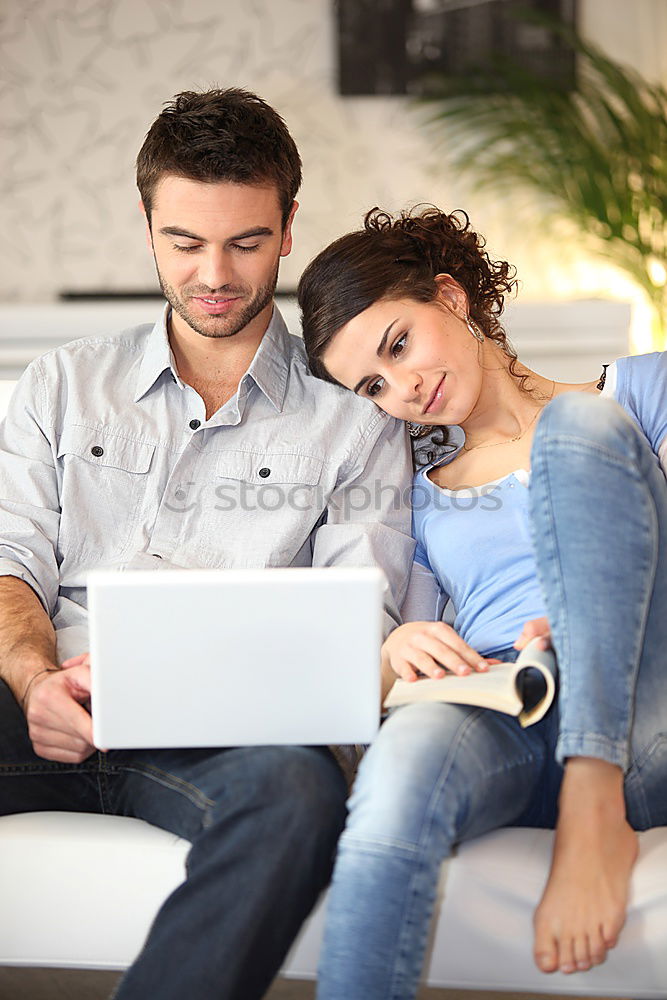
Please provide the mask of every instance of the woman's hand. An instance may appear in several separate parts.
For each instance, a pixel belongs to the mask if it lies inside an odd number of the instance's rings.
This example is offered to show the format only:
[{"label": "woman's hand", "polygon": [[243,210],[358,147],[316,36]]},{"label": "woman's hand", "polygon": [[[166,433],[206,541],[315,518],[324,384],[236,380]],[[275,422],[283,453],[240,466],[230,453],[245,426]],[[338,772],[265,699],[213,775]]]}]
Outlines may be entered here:
[{"label": "woman's hand", "polygon": [[442,622],[409,622],[395,629],[384,642],[382,649],[383,676],[397,676],[409,682],[417,681],[419,674],[434,678],[441,678],[449,671],[458,675],[468,674],[472,671],[487,671],[489,663],[499,662],[485,659],[462,640],[452,627]]},{"label": "woman's hand", "polygon": [[550,627],[547,617],[531,620],[525,624],[521,633],[514,644],[514,649],[523,650],[530,641],[535,638],[539,638],[540,642],[537,644],[541,650],[551,649],[551,634]]}]

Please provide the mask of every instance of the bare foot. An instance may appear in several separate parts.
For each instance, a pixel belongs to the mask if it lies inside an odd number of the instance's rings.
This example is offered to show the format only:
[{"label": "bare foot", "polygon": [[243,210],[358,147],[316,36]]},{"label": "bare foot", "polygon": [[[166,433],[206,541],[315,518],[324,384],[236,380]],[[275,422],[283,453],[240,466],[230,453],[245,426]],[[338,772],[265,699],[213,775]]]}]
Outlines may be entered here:
[{"label": "bare foot", "polygon": [[629,882],[638,851],[637,835],[626,821],[621,768],[601,760],[581,757],[567,761],[559,803],[559,814],[550,873],[542,898],[534,917],[534,959],[540,971],[569,973],[586,970],[604,961],[608,950],[614,947],[625,920]]}]

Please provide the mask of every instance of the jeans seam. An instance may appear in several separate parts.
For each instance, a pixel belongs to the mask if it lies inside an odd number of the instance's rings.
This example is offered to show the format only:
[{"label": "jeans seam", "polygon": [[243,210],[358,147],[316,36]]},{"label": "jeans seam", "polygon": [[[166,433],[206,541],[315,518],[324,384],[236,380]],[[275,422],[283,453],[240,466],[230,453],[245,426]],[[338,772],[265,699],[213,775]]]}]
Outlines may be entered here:
[{"label": "jeans seam", "polygon": [[134,773],[143,776],[185,796],[191,803],[203,812],[207,812],[215,806],[215,801],[206,796],[197,786],[153,765],[113,765],[108,769],[109,773],[118,772]]},{"label": "jeans seam", "polygon": [[374,838],[361,838],[354,835],[345,837],[341,841],[341,846],[350,847],[356,852],[369,854],[393,856],[395,851],[403,851],[408,856],[407,861],[418,855],[420,851],[420,845],[399,839],[372,837]]},{"label": "jeans seam", "polygon": [[16,776],[28,774],[38,776],[42,776],[59,773],[64,774],[71,774],[94,773],[97,769],[97,765],[76,764],[64,763],[55,761],[50,763],[45,761],[45,764],[26,763],[28,764],[0,764],[0,774],[8,776],[16,775]]},{"label": "jeans seam", "polygon": [[[546,521],[549,526],[549,534],[552,545],[553,558],[549,560],[552,572],[555,577],[555,585],[557,592],[558,617],[557,626],[554,631],[558,638],[558,644],[560,648],[556,648],[559,665],[559,691],[557,696],[560,705],[561,694],[567,696],[569,685],[570,642],[569,633],[565,626],[567,620],[565,594],[563,585],[562,560],[558,538],[554,527],[555,521],[552,505],[550,501],[552,494],[552,487],[549,463],[543,460],[543,473],[547,487],[544,492],[543,501],[546,508]],[[548,607],[544,574],[540,572],[538,559],[536,562],[539,580],[542,590],[542,596],[546,607]],[[564,673],[561,669],[561,663],[568,663],[568,671]],[[534,537],[534,545],[538,541]],[[551,443],[548,438],[546,444]],[[534,522],[532,518],[533,526],[534,533]],[[537,465],[539,470],[539,459]]]}]

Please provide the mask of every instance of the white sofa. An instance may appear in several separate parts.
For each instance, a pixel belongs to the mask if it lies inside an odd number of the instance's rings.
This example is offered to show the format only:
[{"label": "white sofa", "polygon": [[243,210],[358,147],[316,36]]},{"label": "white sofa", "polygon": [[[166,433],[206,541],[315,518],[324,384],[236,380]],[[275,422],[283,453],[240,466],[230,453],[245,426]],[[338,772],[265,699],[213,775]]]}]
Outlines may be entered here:
[{"label": "white sofa", "polygon": [[[54,812],[12,815],[0,819],[0,965],[122,969],[132,961],[162,900],[183,878],[187,843],[144,822],[123,817]],[[429,985],[463,989],[513,990],[656,1000],[667,997],[667,827],[640,834],[641,854],[634,875],[628,919],[620,944],[603,965],[584,974],[544,976],[535,969],[531,957],[531,916],[547,874],[552,836],[547,830],[504,829],[465,844],[443,868],[439,912],[431,943],[427,975]],[[304,978],[315,977],[325,898],[306,924],[283,969],[283,975]]]},{"label": "white sofa", "polygon": [[[188,843],[138,820],[120,817],[55,812],[12,815],[0,818],[0,965],[112,969],[126,968],[140,948],[153,916],[163,899],[183,878]],[[655,1000],[667,998],[667,827],[640,834],[641,854],[634,875],[627,923],[620,944],[604,965],[584,974],[544,976],[535,969],[531,957],[531,918],[547,873],[553,833],[544,830],[504,829],[466,844],[443,867],[438,911],[429,951],[427,978],[429,985],[463,989],[496,989]],[[325,898],[306,924],[283,969],[283,975],[308,978],[315,976]],[[4,411],[13,383],[0,381],[0,414]],[[0,351],[7,334],[8,310],[1,310]],[[599,353],[603,360],[623,351],[608,345]],[[21,367],[27,359],[22,346],[15,361]],[[86,333],[81,327],[73,329],[68,323],[70,337]],[[592,377],[584,372],[567,377]],[[12,320],[12,333],[21,333]]]}]

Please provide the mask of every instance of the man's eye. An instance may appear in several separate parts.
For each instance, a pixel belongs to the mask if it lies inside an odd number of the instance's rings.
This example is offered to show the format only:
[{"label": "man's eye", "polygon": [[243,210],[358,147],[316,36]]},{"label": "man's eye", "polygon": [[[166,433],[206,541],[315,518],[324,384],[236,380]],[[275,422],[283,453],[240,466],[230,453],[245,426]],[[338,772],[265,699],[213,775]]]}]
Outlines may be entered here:
[{"label": "man's eye", "polygon": [[255,251],[259,248],[259,244],[245,246],[240,244],[233,244],[233,248],[241,252],[247,253]]},{"label": "man's eye", "polygon": [[384,383],[384,379],[378,379],[373,382],[369,383],[366,388],[366,393],[370,398],[377,396],[382,390]]},{"label": "man's eye", "polygon": [[407,334],[403,334],[392,346],[391,351],[393,357],[396,357],[402,353],[406,346]]},{"label": "man's eye", "polygon": [[178,251],[187,253],[199,249],[199,245],[187,245],[173,244],[173,248]]}]

